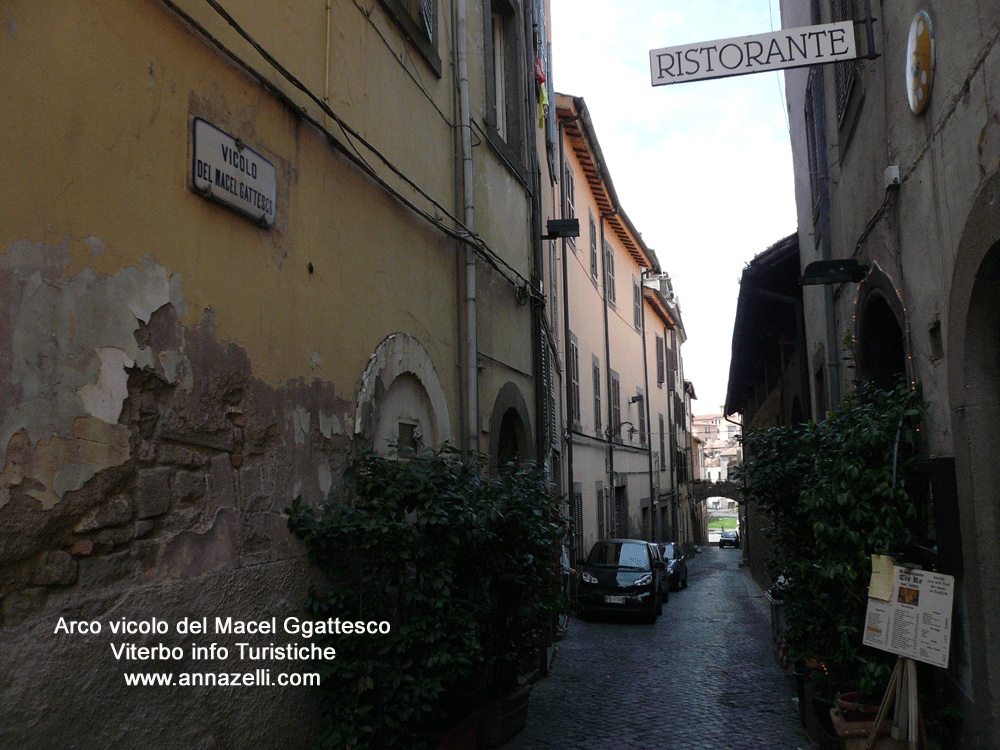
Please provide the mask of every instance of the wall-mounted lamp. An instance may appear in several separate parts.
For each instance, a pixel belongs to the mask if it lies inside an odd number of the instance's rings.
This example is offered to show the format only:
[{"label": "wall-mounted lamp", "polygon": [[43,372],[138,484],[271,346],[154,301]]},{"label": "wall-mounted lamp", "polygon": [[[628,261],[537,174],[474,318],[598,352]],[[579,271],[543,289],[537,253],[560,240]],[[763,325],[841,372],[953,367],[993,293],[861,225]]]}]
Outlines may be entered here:
[{"label": "wall-mounted lamp", "polygon": [[634,436],[637,431],[637,429],[634,424],[628,421],[623,421],[614,427],[610,427],[606,430],[607,438],[610,439],[617,435],[625,425],[629,425],[629,437]]},{"label": "wall-mounted lamp", "polygon": [[542,240],[553,240],[563,238],[575,238],[580,236],[579,218],[572,218],[570,219],[549,219],[546,224],[547,234],[541,237]]},{"label": "wall-mounted lamp", "polygon": [[643,401],[644,399],[643,395],[636,395],[632,397],[631,397],[628,403],[630,404]]},{"label": "wall-mounted lamp", "polygon": [[859,264],[855,259],[840,259],[834,260],[814,261],[806,266],[800,279],[800,285],[817,285],[852,282],[857,283],[863,280],[869,271],[869,266]]}]

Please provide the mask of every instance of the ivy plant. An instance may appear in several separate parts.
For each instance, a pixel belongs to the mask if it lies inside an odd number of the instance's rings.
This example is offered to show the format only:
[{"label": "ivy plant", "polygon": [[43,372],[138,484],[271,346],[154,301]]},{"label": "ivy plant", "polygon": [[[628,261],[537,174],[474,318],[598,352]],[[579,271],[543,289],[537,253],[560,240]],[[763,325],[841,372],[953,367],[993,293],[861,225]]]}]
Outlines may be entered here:
[{"label": "ivy plant", "polygon": [[920,514],[903,480],[906,467],[916,454],[919,425],[927,409],[918,389],[903,381],[889,392],[865,383],[845,397],[838,408],[818,423],[751,431],[744,440],[746,497],[757,502],[771,520],[769,531],[776,552],[769,565],[772,576],[779,581],[787,626],[785,637],[795,661],[811,657],[821,659],[825,669],[816,675],[832,693],[846,686],[878,695],[884,689],[894,658],[889,654],[862,645],[872,554],[890,555],[897,561],[916,560]]}]

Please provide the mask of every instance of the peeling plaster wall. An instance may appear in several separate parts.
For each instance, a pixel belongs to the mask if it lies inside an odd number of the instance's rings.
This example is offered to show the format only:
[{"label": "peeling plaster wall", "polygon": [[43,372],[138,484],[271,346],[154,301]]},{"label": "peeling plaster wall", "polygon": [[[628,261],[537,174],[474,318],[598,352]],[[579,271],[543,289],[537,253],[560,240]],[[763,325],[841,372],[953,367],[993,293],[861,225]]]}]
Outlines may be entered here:
[{"label": "peeling plaster wall", "polygon": [[[52,629],[60,616],[108,622],[124,617],[140,620],[215,616],[246,620],[304,614],[302,608],[312,576],[301,544],[288,533],[283,511],[295,492],[318,498],[337,488],[337,471],[350,440],[340,425],[350,422],[352,405],[320,381],[293,381],[278,389],[255,380],[245,350],[217,341],[211,312],[196,326],[183,326],[177,313],[184,308],[183,282],[149,260],[108,277],[90,270],[66,277],[61,249],[15,242],[0,260],[3,288],[10,291],[3,330],[13,356],[3,361],[5,462],[0,478],[0,681],[0,746],[17,746],[28,726],[39,726],[48,746],[72,747],[80,735],[99,745],[120,745],[138,715],[159,731],[176,722],[176,697],[164,689],[136,708],[121,672],[163,668],[173,672],[206,670],[198,661],[117,664],[108,647],[122,638],[55,635]],[[209,739],[219,747],[246,746],[239,719],[219,725],[218,716],[273,717],[273,728],[252,730],[266,745],[298,722],[295,734],[307,748],[315,730],[315,694],[288,690],[272,701],[249,689],[235,697],[223,690],[200,702],[178,737]],[[84,717],[88,712],[81,688],[101,702],[101,720],[63,721],[60,731],[37,716]],[[234,661],[227,668],[293,671],[288,663]],[[190,639],[172,633],[154,642],[190,648]],[[15,664],[39,664],[39,669],[16,669]],[[209,640],[233,646],[231,637]]]},{"label": "peeling plaster wall", "polygon": [[[301,613],[313,575],[301,544],[289,533],[283,510],[299,494],[311,503],[343,489],[343,464],[353,439],[377,426],[379,401],[397,376],[412,373],[427,391],[438,441],[456,435],[460,384],[456,242],[403,206],[350,163],[302,113],[324,120],[314,104],[275,79],[293,102],[285,103],[157,0],[8,0],[0,10],[0,87],[14,104],[0,111],[0,130],[9,144],[0,195],[6,213],[0,227],[0,747],[314,748],[318,723],[314,692],[303,690],[136,690],[125,688],[120,672],[150,667],[118,664],[108,651],[109,638],[68,637],[52,632],[59,617],[111,620],[215,616],[252,620]],[[455,206],[455,79],[446,59],[441,77],[428,74],[380,5],[369,15],[333,4],[329,48],[314,4],[248,1],[236,13],[268,49],[313,87],[329,70],[331,104],[444,206]],[[277,172],[275,225],[267,230],[190,190],[191,120],[200,116],[270,159]],[[506,288],[490,289],[488,319],[506,331],[483,344],[521,369],[530,370],[528,315]],[[490,213],[515,204],[514,219],[500,223],[491,239],[521,268],[528,245],[526,199],[497,192]],[[215,38],[265,76],[274,71],[201,0],[176,0]],[[515,181],[493,155],[487,181]],[[201,665],[183,660],[167,670],[194,671]],[[386,117],[387,103],[407,118]],[[168,637],[138,641],[177,645]],[[375,30],[390,44],[371,43]]]},{"label": "peeling plaster wall", "polygon": [[[153,312],[167,304],[183,310],[183,299],[178,283],[173,288],[165,270],[146,258],[141,269],[127,268],[108,278],[89,270],[68,278],[61,277],[67,261],[66,248],[17,240],[0,259],[0,273],[7,300],[12,301],[3,334],[11,354],[1,374],[7,396],[0,422],[0,445],[8,450],[7,464],[0,476],[0,509],[9,501],[10,486],[29,480],[37,484],[27,493],[41,502],[44,510],[51,510],[69,490],[77,490],[97,472],[123,463],[130,457],[126,431],[118,421],[127,392],[127,367],[153,367],[153,353],[140,349],[135,336],[138,325],[148,323]],[[16,444],[31,448],[12,459],[8,451],[14,435],[21,435]],[[172,376],[183,370],[182,363],[173,364]]]}]

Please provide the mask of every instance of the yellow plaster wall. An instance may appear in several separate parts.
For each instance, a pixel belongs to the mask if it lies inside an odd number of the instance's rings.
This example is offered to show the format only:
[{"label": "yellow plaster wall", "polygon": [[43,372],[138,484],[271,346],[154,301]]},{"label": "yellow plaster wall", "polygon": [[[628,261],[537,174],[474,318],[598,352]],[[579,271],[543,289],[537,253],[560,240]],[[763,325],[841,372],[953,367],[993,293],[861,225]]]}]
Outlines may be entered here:
[{"label": "yellow plaster wall", "polygon": [[[417,320],[416,331],[437,361],[448,362],[454,354],[454,243],[410,214],[332,150],[321,135],[213,51],[155,2],[115,4],[113,13],[88,3],[23,3],[8,9],[17,29],[0,76],[3,89],[27,105],[4,112],[5,129],[13,144],[0,196],[12,210],[5,221],[4,244],[20,239],[66,246],[66,276],[89,269],[109,275],[126,266],[138,266],[146,255],[180,281],[186,306],[182,322],[195,325],[207,308],[213,310],[217,336],[247,349],[257,378],[276,386],[292,379],[321,377],[347,392],[378,342],[406,321]],[[266,231],[227,209],[204,200],[189,190],[189,117],[203,117],[275,162],[278,174],[276,225]],[[413,164],[434,164],[434,182],[426,187],[446,205],[453,202],[452,171],[439,168],[452,158],[451,132],[443,124],[413,133],[406,153],[425,153]],[[399,116],[406,113],[407,96],[398,97],[399,106],[385,107],[394,95],[383,92],[376,110],[355,110],[384,133],[399,126]],[[322,54],[312,38],[280,50],[295,65]],[[455,379],[450,367],[441,367],[442,380]],[[385,86],[377,70],[367,76]]]}]

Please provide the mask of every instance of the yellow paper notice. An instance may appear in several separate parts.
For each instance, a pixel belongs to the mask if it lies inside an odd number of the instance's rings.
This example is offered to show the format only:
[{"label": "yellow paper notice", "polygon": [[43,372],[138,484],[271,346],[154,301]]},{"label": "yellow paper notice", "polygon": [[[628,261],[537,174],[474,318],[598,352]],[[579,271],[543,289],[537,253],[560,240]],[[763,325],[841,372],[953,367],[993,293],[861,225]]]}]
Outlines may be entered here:
[{"label": "yellow paper notice", "polygon": [[885,601],[889,601],[891,597],[894,579],[894,561],[890,556],[872,554],[872,574],[868,594],[869,598]]}]

